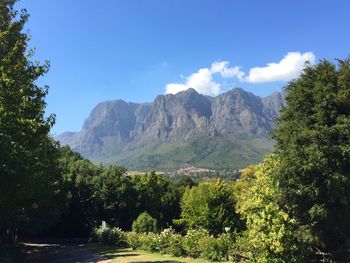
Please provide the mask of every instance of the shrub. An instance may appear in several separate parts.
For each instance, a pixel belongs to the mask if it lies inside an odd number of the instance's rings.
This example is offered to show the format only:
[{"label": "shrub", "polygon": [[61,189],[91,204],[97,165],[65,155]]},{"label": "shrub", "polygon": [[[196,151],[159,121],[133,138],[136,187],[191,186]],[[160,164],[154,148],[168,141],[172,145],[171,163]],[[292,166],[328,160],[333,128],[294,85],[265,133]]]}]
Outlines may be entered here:
[{"label": "shrub", "polygon": [[160,252],[164,254],[167,254],[175,256],[182,256],[185,254],[182,243],[182,237],[180,234],[176,234],[174,230],[171,228],[169,228],[164,230],[159,234]]},{"label": "shrub", "polygon": [[189,230],[186,235],[183,239],[183,245],[185,252],[187,255],[192,257],[195,258],[199,257],[201,253],[201,249],[199,243],[199,241],[203,238],[208,236],[209,235],[207,230],[201,229],[192,229],[194,230]]},{"label": "shrub", "polygon": [[128,232],[127,235],[127,239],[129,247],[133,249],[139,249],[151,252],[160,252],[160,248],[159,235],[154,233],[144,233]]},{"label": "shrub", "polygon": [[199,245],[201,249],[201,251],[200,256],[206,259],[214,261],[219,261],[224,260],[226,259],[223,251],[220,250],[220,246],[218,240],[212,236],[208,236],[201,238],[199,241]]},{"label": "shrub", "polygon": [[178,257],[180,256],[184,256],[186,255],[185,251],[183,247],[183,238],[182,236],[178,234],[174,234],[171,238],[168,246],[165,251],[165,253],[170,255]]},{"label": "shrub", "polygon": [[128,232],[127,235],[127,240],[129,247],[130,247],[134,250],[136,249],[140,249],[152,252],[160,252],[161,250],[161,245],[159,235],[154,233],[144,233]]},{"label": "shrub", "polygon": [[127,242],[126,235],[120,228],[116,228],[104,227],[100,226],[102,227],[96,228],[94,229],[92,235],[92,240],[98,242],[102,242],[100,243],[114,245],[118,247],[123,247],[127,246]]},{"label": "shrub", "polygon": [[158,234],[152,233],[140,233],[130,232],[126,234],[127,236],[128,245],[133,249],[141,249],[147,251],[170,255],[178,257],[181,256],[189,256],[194,258],[201,257],[213,261],[227,261],[231,259],[233,260],[237,258],[236,243],[236,233],[225,233],[220,235],[216,238],[209,235],[207,231],[203,229],[189,230],[186,236],[183,236],[175,232],[171,227]]},{"label": "shrub", "polygon": [[201,248],[201,257],[202,257],[209,260],[216,261],[227,261],[229,260],[229,256],[234,254],[235,241],[235,237],[234,235],[229,233],[224,233],[226,234],[222,234],[216,238],[209,236],[204,237],[199,240],[199,244]]},{"label": "shrub", "polygon": [[126,233],[128,246],[132,248],[133,250],[140,249],[142,244],[141,239],[141,235],[143,235],[138,233],[132,232],[128,232]]},{"label": "shrub", "polygon": [[146,212],[144,212],[140,214],[137,219],[133,222],[132,227],[133,232],[140,233],[153,233],[157,232],[157,220],[155,219]]}]

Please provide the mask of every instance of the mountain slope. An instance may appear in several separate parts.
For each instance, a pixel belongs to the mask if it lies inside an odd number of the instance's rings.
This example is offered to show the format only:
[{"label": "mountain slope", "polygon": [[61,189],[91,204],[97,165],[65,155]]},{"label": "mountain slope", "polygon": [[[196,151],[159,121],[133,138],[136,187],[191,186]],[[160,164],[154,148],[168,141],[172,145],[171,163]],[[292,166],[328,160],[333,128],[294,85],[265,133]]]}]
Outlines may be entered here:
[{"label": "mountain slope", "polygon": [[85,122],[81,131],[76,133],[62,133],[58,138],[61,144],[67,144],[89,159],[107,164],[117,163],[122,164],[131,169],[151,170],[171,170],[190,165],[214,169],[239,169],[250,163],[260,161],[264,154],[271,150],[273,142],[266,137],[272,131],[274,124],[274,119],[283,105],[283,99],[281,93],[275,93],[265,98],[261,98],[249,92],[237,88],[216,97],[204,96],[191,89],[173,95],[171,94],[157,96],[153,103],[138,104],[125,102],[121,100],[102,102],[95,107]]}]

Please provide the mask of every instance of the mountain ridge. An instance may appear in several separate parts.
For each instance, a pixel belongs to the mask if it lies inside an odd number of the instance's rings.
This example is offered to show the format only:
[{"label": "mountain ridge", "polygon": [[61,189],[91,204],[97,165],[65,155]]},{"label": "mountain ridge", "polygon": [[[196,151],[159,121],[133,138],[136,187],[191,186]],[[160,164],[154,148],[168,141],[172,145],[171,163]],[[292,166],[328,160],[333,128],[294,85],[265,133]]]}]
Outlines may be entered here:
[{"label": "mountain ridge", "polygon": [[[95,106],[86,120],[80,132],[65,132],[57,137],[62,145],[69,145],[84,156],[94,161],[99,161],[106,164],[118,163],[123,164],[132,169],[139,168],[137,164],[140,160],[134,158],[135,166],[125,158],[134,152],[136,155],[148,148],[145,159],[156,153],[158,148],[164,148],[164,145],[181,145],[185,147],[194,141],[205,141],[208,148],[211,139],[216,138],[217,142],[227,139],[235,145],[242,139],[249,143],[249,138],[260,138],[268,140],[267,136],[272,130],[274,126],[274,120],[285,103],[282,94],[278,92],[262,98],[240,88],[236,88],[215,97],[205,96],[192,89],[173,94],[159,95],[150,103],[140,103],[126,102],[120,99],[102,102]],[[162,168],[162,164],[155,164],[150,161],[148,169]],[[184,165],[194,165],[190,162],[186,164],[174,164],[172,169],[180,168]],[[171,149],[165,153],[160,151],[159,155],[164,154],[164,158],[171,153]],[[195,147],[205,150],[205,146],[194,143]],[[255,161],[260,158],[255,157],[251,160]],[[148,165],[146,160],[144,165],[146,169]],[[249,157],[244,163],[249,163]],[[255,148],[252,144],[249,148]],[[220,148],[215,150],[220,152]],[[208,138],[203,140],[199,138]]]}]

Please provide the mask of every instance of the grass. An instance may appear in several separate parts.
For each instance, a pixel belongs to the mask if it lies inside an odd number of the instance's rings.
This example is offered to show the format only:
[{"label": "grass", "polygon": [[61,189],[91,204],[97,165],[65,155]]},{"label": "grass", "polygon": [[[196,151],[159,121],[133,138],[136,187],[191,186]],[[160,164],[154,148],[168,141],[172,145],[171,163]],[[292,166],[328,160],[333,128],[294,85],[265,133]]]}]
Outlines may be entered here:
[{"label": "grass", "polygon": [[112,246],[108,246],[96,243],[90,243],[86,245],[87,249],[91,251],[99,254],[107,259],[113,260],[111,262],[126,263],[131,263],[135,262],[144,263],[148,262],[149,263],[191,263],[189,262],[196,263],[211,263],[208,261],[201,259],[183,258],[157,254],[138,250],[124,249],[118,249]]}]

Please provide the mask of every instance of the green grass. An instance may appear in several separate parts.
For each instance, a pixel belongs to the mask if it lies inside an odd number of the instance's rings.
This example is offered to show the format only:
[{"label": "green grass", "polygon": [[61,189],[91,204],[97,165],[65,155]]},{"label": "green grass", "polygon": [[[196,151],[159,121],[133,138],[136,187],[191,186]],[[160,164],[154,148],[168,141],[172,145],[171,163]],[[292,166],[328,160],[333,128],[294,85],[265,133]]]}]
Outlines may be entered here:
[{"label": "green grass", "polygon": [[86,248],[93,252],[97,253],[106,258],[112,260],[112,262],[124,263],[141,262],[149,262],[156,263],[160,262],[167,263],[191,263],[189,262],[198,263],[207,263],[211,262],[201,259],[184,258],[168,256],[169,255],[163,255],[136,250],[134,251],[130,249],[118,249],[112,246],[108,246],[95,243],[86,244]]},{"label": "green grass", "polygon": [[107,164],[118,164],[126,166],[130,170],[148,171],[152,170],[163,171],[171,171],[176,170],[182,167],[191,166],[216,170],[226,170],[224,169],[234,170],[241,169],[251,164],[260,162],[266,154],[272,151],[274,142],[269,139],[261,137],[230,138],[224,137],[207,137],[206,136],[187,139],[174,143],[166,143],[154,145],[135,151],[117,153],[103,156],[97,159],[91,158],[95,161]]}]

